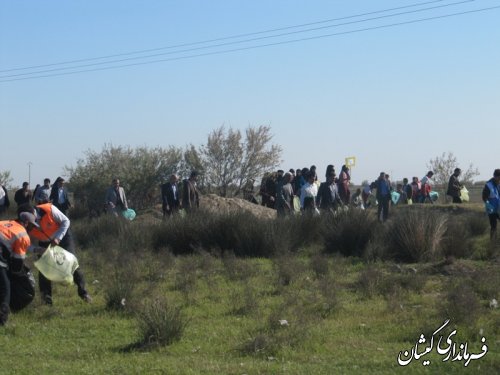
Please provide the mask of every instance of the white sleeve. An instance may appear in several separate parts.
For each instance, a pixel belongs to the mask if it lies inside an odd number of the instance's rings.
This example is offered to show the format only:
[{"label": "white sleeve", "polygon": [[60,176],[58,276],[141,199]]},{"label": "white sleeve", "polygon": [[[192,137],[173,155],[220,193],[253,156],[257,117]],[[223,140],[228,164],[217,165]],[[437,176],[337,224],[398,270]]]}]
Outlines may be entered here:
[{"label": "white sleeve", "polygon": [[62,240],[70,226],[70,222],[69,218],[60,211],[56,206],[52,205],[51,211],[55,221],[60,224],[59,228],[56,232],[53,237],[55,239]]}]

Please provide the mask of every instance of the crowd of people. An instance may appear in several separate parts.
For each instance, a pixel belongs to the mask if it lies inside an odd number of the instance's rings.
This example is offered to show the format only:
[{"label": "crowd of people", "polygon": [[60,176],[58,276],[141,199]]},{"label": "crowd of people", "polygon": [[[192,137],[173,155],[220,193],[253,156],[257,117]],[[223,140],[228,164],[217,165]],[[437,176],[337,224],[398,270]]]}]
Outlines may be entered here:
[{"label": "crowd of people", "polygon": [[[351,195],[351,180],[349,166],[343,165],[338,176],[333,165],[328,165],[325,172],[324,182],[320,182],[314,165],[309,168],[291,169],[287,172],[280,170],[267,174],[263,177],[259,191],[255,194],[253,185],[255,181],[249,180],[243,189],[244,198],[259,205],[256,195],[260,196],[260,204],[269,208],[276,209],[278,217],[286,217],[293,214],[318,215],[348,208],[365,209],[376,206],[379,220],[383,222],[388,220],[391,205],[422,203],[433,203],[437,198],[437,193],[433,191],[433,172],[429,171],[423,178],[413,177],[411,182],[406,178],[394,187],[389,175],[382,171],[374,182],[366,182]],[[11,295],[11,281],[16,277],[26,276],[25,257],[29,250],[39,257],[51,245],[59,245],[72,253],[76,252],[67,212],[71,206],[64,178],[58,177],[52,186],[49,178],[44,179],[43,185],[37,185],[32,194],[26,181],[13,195],[17,206],[17,219],[0,221],[0,325],[4,325],[8,319],[12,302]],[[162,212],[165,218],[184,212],[189,212],[199,207],[198,173],[194,171],[180,185],[178,175],[172,174],[167,182],[161,185]],[[492,178],[483,186],[482,197],[490,223],[490,238],[496,237],[497,223],[500,218],[500,169],[495,169]],[[115,178],[105,193],[104,206],[107,213],[117,216],[128,210],[127,198],[119,179]],[[452,199],[453,203],[460,204],[464,201],[464,187],[460,181],[461,170],[457,167],[449,179],[447,193]],[[83,301],[91,302],[92,298],[86,289],[83,271],[78,267],[73,275],[78,295]],[[52,305],[52,282],[39,272],[39,287],[43,303]],[[4,212],[10,205],[7,189],[0,185],[0,213]]]},{"label": "crowd of people", "polygon": [[[378,178],[372,182],[366,182],[352,194],[350,189],[351,181],[349,166],[343,165],[338,176],[333,165],[327,165],[324,182],[320,182],[314,165],[308,168],[291,169],[287,172],[280,170],[264,175],[257,195],[261,195],[261,205],[277,210],[278,217],[285,217],[292,214],[300,213],[318,215],[322,212],[334,212],[348,207],[362,209],[376,206],[379,220],[383,222],[388,219],[390,207],[394,205],[422,204],[427,203],[434,204],[439,197],[438,192],[434,191],[434,171],[428,171],[421,179],[413,176],[411,182],[405,177],[401,183],[393,185],[388,174],[381,172]],[[482,196],[490,221],[492,238],[496,233],[497,222],[500,218],[499,213],[500,169],[496,169],[492,178],[488,181],[483,189]],[[449,179],[446,193],[456,205],[468,200],[468,192],[459,179],[462,172],[460,168],[455,168]],[[253,186],[254,181],[250,181],[244,188],[244,199],[258,204]]]}]

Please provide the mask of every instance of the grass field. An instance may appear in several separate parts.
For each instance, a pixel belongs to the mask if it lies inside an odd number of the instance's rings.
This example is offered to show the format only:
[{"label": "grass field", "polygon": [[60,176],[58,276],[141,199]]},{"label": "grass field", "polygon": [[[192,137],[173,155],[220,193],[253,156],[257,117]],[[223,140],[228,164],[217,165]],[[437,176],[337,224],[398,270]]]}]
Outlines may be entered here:
[{"label": "grass field", "polygon": [[[2,350],[0,373],[15,374],[321,374],[463,373],[495,374],[500,372],[500,310],[489,305],[493,299],[499,300],[500,277],[498,247],[491,248],[486,231],[475,233],[467,244],[468,252],[462,256],[437,256],[426,261],[398,263],[375,256],[343,256],[338,252],[326,253],[322,240],[263,257],[235,256],[230,251],[197,243],[187,254],[174,256],[167,246],[160,246],[165,231],[174,232],[172,225],[139,218],[131,223],[116,223],[107,218],[72,223],[80,245],[79,259],[94,301],[89,306],[78,298],[75,287],[55,285],[53,307],[42,305],[38,298],[24,310],[12,316],[6,328],[0,328],[0,346]],[[452,341],[458,343],[467,342],[470,353],[481,353],[481,338],[485,336],[488,353],[465,367],[463,361],[445,362],[436,350],[404,367],[398,365],[398,353],[414,347],[423,332],[427,338],[447,319],[451,320],[443,335],[445,340],[454,328],[457,332]],[[423,360],[430,360],[430,366],[423,366]],[[375,230],[374,236],[384,228]]]}]

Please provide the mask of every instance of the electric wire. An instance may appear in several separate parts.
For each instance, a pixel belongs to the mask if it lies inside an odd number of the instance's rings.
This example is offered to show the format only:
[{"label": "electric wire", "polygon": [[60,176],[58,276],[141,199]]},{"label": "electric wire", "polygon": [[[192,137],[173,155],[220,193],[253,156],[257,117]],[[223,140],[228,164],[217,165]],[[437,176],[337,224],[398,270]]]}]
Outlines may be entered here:
[{"label": "electric wire", "polygon": [[472,2],[476,0],[463,0],[457,2],[414,10],[397,13],[341,23],[337,24],[283,33],[230,42],[221,43],[213,45],[191,48],[168,52],[159,53],[150,55],[131,57],[107,61],[69,66],[22,73],[12,74],[0,76],[0,80],[3,79],[60,71],[84,68],[92,66],[108,65],[126,61],[141,60],[162,56],[178,54],[187,52],[191,52],[199,50],[210,49],[232,45],[246,43],[273,38],[277,38],[290,35],[299,34],[347,25],[367,22],[385,18],[393,17],[420,12]]},{"label": "electric wire", "polygon": [[164,62],[195,58],[205,56],[224,54],[240,51],[267,47],[288,44],[337,36],[393,27],[447,18],[463,15],[494,10],[500,8],[500,6],[494,6],[490,7],[465,11],[430,17],[394,23],[334,33],[320,35],[303,38],[258,45],[243,47],[220,51],[208,52],[200,54],[191,55],[141,62],[89,69],[35,76],[0,80],[0,83],[7,82],[43,78],[57,76],[77,74],[81,73],[114,69],[142,65]]},{"label": "electric wire", "polygon": [[0,70],[0,73],[22,70],[34,69],[52,66],[98,60],[130,55],[157,51],[161,50],[177,48],[210,43],[226,40],[239,38],[256,35],[302,27],[354,18],[408,8],[435,3],[442,2],[446,0],[435,0],[417,3],[404,6],[363,13],[353,15],[313,22],[260,31],[256,32],[246,33],[206,40],[161,47],[121,53],[96,57],[72,60],[47,64],[38,65]]}]

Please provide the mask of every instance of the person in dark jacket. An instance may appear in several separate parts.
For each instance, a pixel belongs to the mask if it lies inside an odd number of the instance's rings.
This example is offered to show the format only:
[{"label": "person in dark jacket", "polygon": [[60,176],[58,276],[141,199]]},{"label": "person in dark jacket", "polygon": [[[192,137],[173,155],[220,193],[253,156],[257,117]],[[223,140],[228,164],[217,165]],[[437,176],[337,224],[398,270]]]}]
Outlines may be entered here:
[{"label": "person in dark jacket", "polygon": [[462,184],[459,182],[458,177],[459,177],[461,173],[461,169],[459,168],[455,168],[454,173],[450,176],[448,185],[447,194],[448,195],[452,197],[453,201],[453,203],[458,203],[458,204],[462,203],[461,194]]},{"label": "person in dark jacket", "polygon": [[177,184],[178,179],[177,175],[173,174],[169,177],[169,181],[161,186],[162,200],[163,216],[166,217],[171,216],[175,213],[180,209],[180,195],[179,188]]},{"label": "person in dark jacket", "polygon": [[376,196],[378,203],[378,218],[383,222],[387,221],[389,214],[389,209],[391,198],[391,188],[390,183],[385,172],[381,172],[379,177],[376,182]]},{"label": "person in dark jacket", "polygon": [[190,175],[189,179],[185,179],[183,182],[182,205],[183,209],[187,212],[191,211],[195,209],[199,208],[199,194],[197,186],[198,172],[193,170]]},{"label": "person in dark jacket", "polygon": [[67,190],[65,186],[64,187],[65,182],[64,178],[58,177],[53,184],[49,199],[50,199],[51,203],[55,205],[64,215],[67,215],[67,211],[71,206],[69,199]]},{"label": "person in dark jacket", "polygon": [[15,192],[14,200],[17,204],[19,206],[24,205],[22,204],[30,203],[32,196],[31,192],[29,189],[29,183],[27,182],[23,182],[22,186],[23,187]]},{"label": "person in dark jacket", "polygon": [[320,184],[316,198],[316,204],[321,210],[326,211],[336,211],[340,204],[342,206],[342,201],[339,195],[337,186],[335,182],[336,174],[331,170],[327,177],[326,181]]}]

